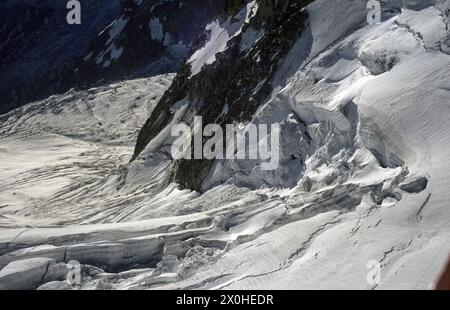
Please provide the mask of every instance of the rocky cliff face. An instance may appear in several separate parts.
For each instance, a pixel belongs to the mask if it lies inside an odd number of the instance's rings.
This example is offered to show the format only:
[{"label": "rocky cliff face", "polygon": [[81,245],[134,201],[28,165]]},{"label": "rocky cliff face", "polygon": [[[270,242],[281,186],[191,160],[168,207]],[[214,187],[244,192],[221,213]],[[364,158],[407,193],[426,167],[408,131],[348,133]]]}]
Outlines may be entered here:
[{"label": "rocky cliff face", "polygon": [[2,1],[0,8],[0,17],[3,22],[0,33],[0,114],[5,113],[19,106],[32,101],[46,98],[60,90],[61,85],[60,81],[67,73],[73,71],[76,67],[77,58],[83,57],[89,46],[89,42],[96,39],[98,33],[120,15],[124,2],[120,0],[102,1],[94,1],[82,0],[82,25],[67,25],[66,16],[69,11],[66,8],[67,0],[25,1]]},{"label": "rocky cliff face", "polygon": [[[158,135],[170,122],[173,118],[172,112],[183,99],[188,102],[188,110],[182,120],[188,124],[192,122],[192,115],[202,116],[204,124],[217,123],[222,125],[250,121],[256,110],[272,91],[272,81],[281,61],[301,35],[307,21],[307,15],[304,9],[311,1],[279,1],[260,0],[240,3],[242,6],[225,4],[224,14],[211,22],[203,35],[203,40],[194,48],[194,52],[185,64],[170,88],[158,104],[149,120],[141,131],[133,158],[136,159],[150,141]],[[172,169],[172,179],[186,188],[200,190],[203,180],[209,172],[212,162],[205,160],[186,161],[182,160],[176,162]],[[225,42],[220,42],[219,36],[225,37]]]},{"label": "rocky cliff face", "polygon": [[100,80],[107,81],[119,79],[140,77],[178,71],[193,43],[207,22],[216,15],[221,7],[222,1],[202,0],[161,1],[161,0],[142,1],[128,0],[120,17],[102,31],[87,51],[75,70],[67,74],[64,81],[65,85],[78,84],[89,84]]},{"label": "rocky cliff face", "polygon": [[6,22],[0,30],[0,95],[1,99],[0,115],[29,102],[42,99],[56,93],[62,93],[72,88],[84,88],[126,78],[150,76],[157,74],[177,71],[201,29],[222,7],[222,1],[202,0],[188,1],[128,0],[95,1],[81,0],[82,25],[67,25],[66,20],[67,11],[66,0],[57,1],[6,1],[0,9],[0,18]]}]

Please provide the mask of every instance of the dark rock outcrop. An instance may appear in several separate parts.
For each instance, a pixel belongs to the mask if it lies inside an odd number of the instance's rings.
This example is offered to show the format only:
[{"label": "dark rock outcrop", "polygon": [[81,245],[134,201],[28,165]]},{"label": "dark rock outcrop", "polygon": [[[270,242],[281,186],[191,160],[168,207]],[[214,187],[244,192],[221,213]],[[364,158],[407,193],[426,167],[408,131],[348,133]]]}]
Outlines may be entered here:
[{"label": "dark rock outcrop", "polygon": [[[199,73],[191,77],[191,68],[189,63],[185,64],[170,88],[161,99],[150,118],[141,130],[132,160],[136,159],[150,141],[164,128],[169,124],[173,116],[171,112],[175,104],[186,97],[190,103],[188,114],[202,116],[204,124],[214,123],[225,124],[250,121],[252,116],[272,91],[271,83],[280,62],[301,34],[307,22],[307,14],[304,9],[311,1],[306,0],[302,1],[296,0],[282,1],[260,0],[256,15],[250,20],[249,24],[244,25],[241,33],[230,40],[224,52],[216,54],[216,61],[212,64],[204,66]],[[175,162],[172,171],[172,179],[183,187],[200,190],[203,178],[208,174],[212,162],[207,160],[181,160]],[[250,27],[264,33],[261,37],[250,49],[242,50],[241,46],[242,36]],[[220,16],[220,22],[224,21],[231,16]],[[226,7],[224,12],[230,12],[230,8]],[[202,48],[201,42],[196,48]],[[232,9],[233,15],[236,10]]]},{"label": "dark rock outcrop", "polygon": [[73,72],[76,66],[77,59],[83,57],[88,48],[91,41],[96,39],[99,32],[120,15],[125,0],[94,1],[86,0],[80,0],[81,6],[81,25],[68,25],[65,18],[70,10],[66,10],[67,0],[17,1],[5,0],[0,7],[0,18],[3,22],[0,31],[0,115],[26,103],[46,98],[60,90],[60,81],[67,72]]},{"label": "dark rock outcrop", "polygon": [[105,82],[114,80],[147,76],[170,72],[177,72],[181,66],[194,41],[205,25],[211,18],[217,14],[217,8],[221,6],[221,0],[190,0],[168,1],[154,0],[140,1],[128,0],[121,16],[99,34],[98,38],[94,40],[75,70],[66,75],[62,86],[67,88],[73,85],[92,84],[98,82]]},{"label": "dark rock outcrop", "polygon": [[44,99],[57,93],[63,93],[72,88],[83,89],[127,78],[151,76],[156,74],[178,71],[193,42],[209,20],[218,13],[218,8],[222,8],[222,0],[181,0],[173,1],[151,0],[103,0],[99,1],[81,0],[81,25],[67,25],[66,16],[69,11],[66,7],[67,0],[22,1],[7,0],[0,8],[0,18],[6,22],[0,29],[0,115],[30,102]]}]

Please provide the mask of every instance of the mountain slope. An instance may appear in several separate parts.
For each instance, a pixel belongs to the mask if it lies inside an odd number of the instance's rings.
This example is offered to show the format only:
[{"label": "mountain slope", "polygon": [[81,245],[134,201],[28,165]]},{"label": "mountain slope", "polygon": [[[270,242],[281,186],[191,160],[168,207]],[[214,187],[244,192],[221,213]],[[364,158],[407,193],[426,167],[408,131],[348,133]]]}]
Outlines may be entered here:
[{"label": "mountain slope", "polygon": [[126,0],[81,0],[81,25],[67,25],[66,16],[68,12],[66,0],[56,1],[6,1],[0,9],[0,19],[7,21],[0,30],[0,97],[0,115],[33,101],[42,100],[56,93],[63,93],[72,88],[85,89],[125,79],[139,78],[176,72],[183,61],[205,23],[222,8],[221,1],[204,0],[172,1],[148,0],[144,1]]},{"label": "mountain slope", "polygon": [[3,1],[0,11],[0,18],[5,21],[0,31],[0,93],[1,97],[0,108],[0,115],[26,103],[40,99],[44,99],[58,91],[60,81],[68,71],[74,71],[77,59],[83,57],[89,46],[89,42],[95,39],[98,33],[120,14],[124,1],[120,0],[104,1],[81,1],[82,9],[82,25],[67,25],[66,15],[70,11],[66,9],[67,0],[49,1]]}]

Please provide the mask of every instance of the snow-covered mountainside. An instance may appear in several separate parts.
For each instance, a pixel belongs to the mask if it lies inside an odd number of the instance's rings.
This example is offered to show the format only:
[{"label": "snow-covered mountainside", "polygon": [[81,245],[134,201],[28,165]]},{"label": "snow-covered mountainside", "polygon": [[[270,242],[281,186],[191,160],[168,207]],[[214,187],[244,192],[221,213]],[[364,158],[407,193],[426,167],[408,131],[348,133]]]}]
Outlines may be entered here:
[{"label": "snow-covered mountainside", "polygon": [[182,0],[172,1],[150,0],[145,1],[129,0],[80,0],[81,8],[81,25],[68,25],[65,18],[68,13],[67,0],[24,1],[8,0],[0,4],[0,18],[5,21],[0,31],[0,115],[26,103],[44,99],[56,93],[63,93],[72,88],[85,89],[110,82],[176,72],[180,66],[201,30],[209,19],[216,15],[221,6],[222,0]]},{"label": "snow-covered mountainside", "polygon": [[61,80],[67,72],[73,71],[76,67],[77,59],[83,57],[89,46],[89,42],[96,39],[98,33],[120,15],[125,0],[97,1],[82,0],[81,4],[83,9],[82,24],[73,26],[67,24],[65,15],[69,12],[66,8],[67,0],[22,1],[10,0],[3,0],[0,6],[0,18],[3,22],[0,31],[0,115],[26,103],[40,99],[44,99],[59,90]]},{"label": "snow-covered mountainside", "polygon": [[[450,116],[450,1],[382,1],[382,23],[367,25],[366,1],[343,0],[287,1],[252,0],[218,3],[206,24],[177,75],[160,75],[55,95],[0,116],[0,288],[51,289],[71,289],[64,280],[73,259],[81,263],[81,289],[432,289],[450,253],[450,209],[448,205]],[[264,124],[281,123],[280,166],[274,171],[262,171],[260,162],[248,160],[174,160],[171,156],[171,126],[180,121],[192,125],[194,116],[202,116],[205,124]],[[106,50],[96,49],[85,62],[101,58],[102,69],[112,68],[121,43],[131,39],[129,35],[110,35],[128,19],[121,18],[104,31],[111,39]],[[164,46],[166,34],[155,18],[149,18],[151,37]],[[371,277],[373,262],[380,264],[379,281]],[[122,64],[140,58],[129,51]],[[143,7],[152,1],[136,1]]]},{"label": "snow-covered mountainside", "polygon": [[223,0],[182,0],[172,1],[152,0],[148,1],[136,0],[128,0],[121,15],[107,27],[101,31],[84,55],[83,60],[78,63],[77,68],[65,77],[65,83],[77,85],[91,83],[100,80],[109,81],[119,79],[152,76],[169,72],[176,72],[182,64],[186,56],[197,38],[198,34],[212,17],[217,15]]}]

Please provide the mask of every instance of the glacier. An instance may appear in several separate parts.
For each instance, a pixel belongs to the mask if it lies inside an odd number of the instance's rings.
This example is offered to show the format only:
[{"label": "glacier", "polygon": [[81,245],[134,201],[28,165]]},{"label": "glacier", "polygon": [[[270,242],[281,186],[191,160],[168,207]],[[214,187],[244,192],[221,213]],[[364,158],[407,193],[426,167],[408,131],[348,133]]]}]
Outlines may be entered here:
[{"label": "glacier", "polygon": [[[280,168],[274,171],[263,171],[257,161],[214,160],[198,191],[176,183],[172,177],[174,164],[169,152],[172,141],[169,129],[179,120],[192,118],[190,107],[196,104],[195,98],[182,98],[174,108],[170,122],[132,159],[139,132],[176,82],[178,76],[170,73],[117,82],[84,90],[73,90],[31,103],[0,116],[0,289],[72,289],[63,281],[71,260],[80,261],[82,277],[81,289],[382,289],[433,289],[450,254],[450,209],[447,202],[450,165],[450,104],[449,1],[437,0],[422,6],[403,7],[395,1],[382,1],[384,13],[381,24],[367,25],[365,1],[339,0],[335,1],[317,0],[304,5],[308,18],[302,33],[279,63],[272,79],[262,80],[254,90],[257,94],[263,84],[271,83],[271,92],[251,116],[251,122],[257,124],[281,123]],[[240,54],[250,54],[270,31],[246,26],[259,9],[255,1],[248,4],[236,14],[243,19],[228,18],[221,26],[216,19],[206,26],[209,37],[185,62],[192,70],[184,78],[193,79],[219,61],[236,40]],[[380,283],[367,282],[368,264],[372,260],[380,263]]]}]

